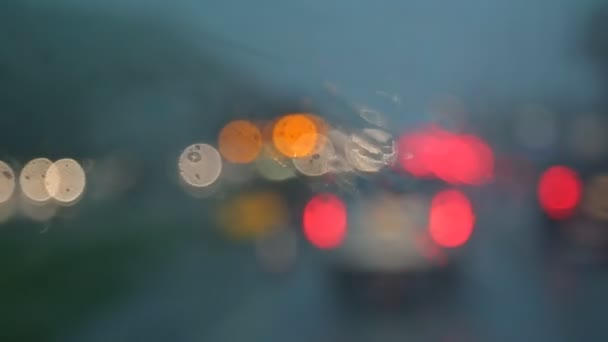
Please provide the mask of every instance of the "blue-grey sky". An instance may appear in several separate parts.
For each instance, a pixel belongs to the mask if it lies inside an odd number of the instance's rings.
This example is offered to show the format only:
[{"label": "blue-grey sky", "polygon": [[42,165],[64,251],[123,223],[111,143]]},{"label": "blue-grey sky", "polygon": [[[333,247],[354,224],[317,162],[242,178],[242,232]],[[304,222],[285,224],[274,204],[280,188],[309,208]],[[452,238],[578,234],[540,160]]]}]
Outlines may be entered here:
[{"label": "blue-grey sky", "polygon": [[[74,97],[74,88],[78,89],[81,107],[74,110],[93,113],[97,121],[90,124],[101,140],[111,140],[108,131],[119,137],[138,130],[141,136],[131,135],[131,139],[141,139],[161,132],[167,126],[160,120],[148,121],[154,108],[178,118],[175,138],[195,136],[199,129],[189,118],[202,115],[197,90],[206,74],[198,65],[206,56],[210,34],[226,44],[213,57],[227,61],[230,69],[247,70],[258,78],[249,83],[260,89],[269,83],[281,86],[266,93],[273,94],[313,82],[332,81],[349,98],[363,103],[379,90],[401,95],[407,109],[414,117],[433,95],[448,93],[464,96],[468,102],[474,96],[509,102],[561,99],[577,104],[596,102],[603,90],[601,80],[584,48],[588,21],[599,0],[540,0],[532,2],[523,0],[404,1],[388,0],[383,1],[341,0],[337,1],[221,0],[206,1],[184,0],[165,1],[157,0],[59,1],[30,0],[22,2],[41,9],[78,9],[43,23],[18,21],[14,25],[29,38],[11,38],[18,48],[7,48],[8,69],[20,70],[19,79],[32,94],[65,89],[65,97]],[[130,68],[145,69],[160,81],[130,88],[125,83],[139,82],[122,71]],[[50,67],[37,51],[48,47],[58,63]],[[105,112],[127,111],[115,121],[105,119]],[[105,76],[104,83],[90,81],[91,70]],[[219,108],[206,102],[203,115],[217,113]],[[72,22],[63,19],[75,14],[79,18]],[[399,122],[405,113],[398,113],[392,120]],[[144,120],[151,131],[140,131]]]},{"label": "blue-grey sky", "polygon": [[[354,92],[365,92],[369,89],[390,88],[397,92],[423,95],[428,92],[459,92],[481,87],[504,96],[532,96],[545,93],[569,93],[573,98],[594,99],[598,91],[598,80],[581,50],[584,25],[599,0],[540,0],[536,1],[518,0],[409,1],[387,0],[382,1],[342,0],[337,1],[223,0],[202,1],[188,0],[163,1],[157,0],[114,0],[101,2],[62,0],[66,5],[112,11],[137,13],[148,12],[171,18],[184,27],[184,34],[192,33],[195,40],[198,30],[210,31],[238,44],[256,49],[289,63],[289,68],[301,69],[303,75],[329,79]],[[257,71],[266,72],[260,65],[256,65]],[[40,0],[29,0],[33,3],[45,3]]]}]

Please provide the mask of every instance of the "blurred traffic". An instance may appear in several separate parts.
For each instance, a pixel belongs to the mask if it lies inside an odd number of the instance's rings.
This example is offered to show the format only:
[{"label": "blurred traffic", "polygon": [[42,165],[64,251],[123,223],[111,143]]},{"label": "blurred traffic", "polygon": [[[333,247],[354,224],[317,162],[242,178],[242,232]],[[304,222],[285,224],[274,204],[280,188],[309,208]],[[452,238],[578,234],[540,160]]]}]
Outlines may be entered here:
[{"label": "blurred traffic", "polygon": [[[356,76],[327,72],[323,58],[284,58],[282,51],[265,53],[200,31],[193,42],[174,29],[192,24],[183,15],[168,20],[144,13],[135,21],[70,5],[61,10],[33,3],[0,8],[6,30],[23,39],[10,41],[14,54],[3,62],[9,76],[0,82],[6,90],[0,109],[6,113],[0,145],[0,259],[6,270],[0,296],[6,308],[2,329],[11,341],[103,341],[107,340],[210,341],[389,341],[409,339],[427,341],[546,340],[602,340],[608,335],[597,321],[605,309],[608,251],[608,124],[604,103],[575,91],[538,93],[532,87],[504,93],[484,82],[464,90],[449,86],[432,87],[421,80],[419,89],[389,77],[381,82],[356,82]],[[600,66],[608,65],[603,40],[596,37],[603,20],[592,21],[591,53]],[[65,22],[79,23],[83,31],[69,29],[46,36],[45,30]],[[31,57],[31,49],[43,51],[41,59],[22,69],[19,53]],[[383,69],[368,62],[359,77]],[[210,45],[201,50],[200,36]]]}]

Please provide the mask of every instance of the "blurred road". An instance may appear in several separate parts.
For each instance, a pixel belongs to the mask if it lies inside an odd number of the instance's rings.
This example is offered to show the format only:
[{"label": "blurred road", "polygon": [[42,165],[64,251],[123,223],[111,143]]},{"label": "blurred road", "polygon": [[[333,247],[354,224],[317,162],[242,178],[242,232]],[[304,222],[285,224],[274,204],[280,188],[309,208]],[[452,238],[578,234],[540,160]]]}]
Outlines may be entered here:
[{"label": "blurred road", "polygon": [[[426,293],[411,293],[410,296],[427,296],[416,305],[406,306],[401,310],[383,312],[366,307],[354,308],[336,299],[339,288],[333,287],[327,261],[316,253],[307,253],[299,262],[295,273],[277,278],[260,273],[251,257],[251,249],[223,251],[215,255],[208,255],[209,247],[185,252],[168,265],[166,273],[149,294],[144,294],[139,300],[147,305],[126,304],[127,318],[120,314],[108,320],[118,326],[109,330],[106,323],[101,323],[101,336],[117,338],[116,332],[132,329],[152,340],[157,336],[185,333],[184,340],[207,340],[222,341],[245,340],[275,340],[368,341],[375,340],[388,341],[408,339],[442,341],[486,341],[542,340],[561,341],[585,339],[603,340],[608,334],[600,320],[606,307],[604,292],[608,279],[605,273],[598,270],[577,271],[548,258],[543,254],[539,231],[540,221],[532,206],[522,208],[515,205],[509,206],[493,205],[477,229],[477,241],[464,261],[456,283],[442,289],[455,291],[448,295],[437,293],[434,298]],[[131,307],[138,307],[139,317],[146,317],[155,311],[159,330],[154,334],[148,319],[139,331],[131,325]],[[222,260],[220,267],[212,260]]]},{"label": "blurred road", "polygon": [[[183,205],[183,209],[163,212],[162,202],[149,201],[134,207],[114,208],[116,219],[107,219],[108,209],[85,208],[79,219],[66,223],[55,221],[46,233],[39,233],[40,226],[19,224],[3,230],[2,255],[6,280],[1,296],[4,309],[4,331],[19,340],[39,340],[54,336],[63,341],[164,341],[168,340],[191,341],[262,341],[287,339],[295,341],[389,341],[406,339],[439,341],[534,340],[568,341],[581,339],[602,340],[608,333],[601,321],[605,306],[606,273],[600,270],[583,270],[560,265],[541,251],[543,244],[536,236],[540,225],[534,223],[536,214],[515,204],[507,206],[487,205],[494,209],[481,215],[474,241],[461,263],[456,281],[440,288],[443,293],[415,292],[406,295],[422,298],[413,304],[387,310],[345,302],[334,282],[328,258],[308,248],[300,239],[301,254],[294,272],[283,275],[264,274],[255,262],[253,246],[230,244],[213,232],[204,214],[192,215],[198,204],[188,206],[186,197],[173,201]],[[161,212],[158,216],[142,213]]]}]

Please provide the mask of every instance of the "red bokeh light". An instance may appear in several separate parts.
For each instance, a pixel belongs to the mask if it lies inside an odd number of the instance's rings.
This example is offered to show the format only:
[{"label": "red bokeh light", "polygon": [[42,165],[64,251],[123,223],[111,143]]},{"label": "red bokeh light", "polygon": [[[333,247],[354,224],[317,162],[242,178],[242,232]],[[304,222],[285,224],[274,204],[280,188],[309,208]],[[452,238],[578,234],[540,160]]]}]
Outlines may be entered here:
[{"label": "red bokeh light", "polygon": [[332,249],[338,247],[343,241],[345,237],[347,228],[347,214],[346,207],[343,201],[335,195],[327,193],[323,193],[315,196],[308,202],[304,209],[303,220],[303,227],[305,236],[311,244],[320,249]]},{"label": "red bokeh light", "polygon": [[542,175],[539,181],[538,188],[538,198],[542,208],[548,216],[554,219],[565,219],[572,216],[581,199],[582,193],[582,183],[577,173],[573,170],[564,166],[554,166],[547,169]]},{"label": "red bokeh light", "polygon": [[433,159],[433,164],[432,168],[436,176],[440,179],[450,184],[469,183],[470,178],[474,176],[475,170],[479,167],[475,149],[458,135],[443,133],[442,142],[438,149],[438,156]]},{"label": "red bokeh light", "polygon": [[436,139],[431,135],[420,132],[414,132],[414,133],[402,135],[398,141],[397,147],[398,151],[398,163],[404,170],[417,177],[423,177],[432,175],[428,159],[429,153],[425,152],[434,150],[433,146]]},{"label": "red bokeh light", "polygon": [[435,195],[431,203],[429,223],[429,230],[431,237],[435,243],[443,247],[453,248],[461,246],[465,244],[472,234],[475,222],[475,215],[471,204],[468,198],[461,192],[457,190],[445,190]]},{"label": "red bokeh light", "polygon": [[471,135],[459,135],[436,127],[402,135],[398,142],[398,163],[404,170],[417,177],[423,177],[434,176],[450,184],[461,184],[478,185],[493,179],[494,163],[493,152],[487,144],[479,138]]},{"label": "red bokeh light", "polygon": [[458,138],[461,142],[462,149],[460,153],[461,156],[466,155],[466,158],[462,157],[461,160],[459,172],[460,173],[459,180],[461,183],[473,185],[478,185],[492,180],[494,175],[494,157],[491,148],[482,140],[476,136],[468,135],[463,135]]}]

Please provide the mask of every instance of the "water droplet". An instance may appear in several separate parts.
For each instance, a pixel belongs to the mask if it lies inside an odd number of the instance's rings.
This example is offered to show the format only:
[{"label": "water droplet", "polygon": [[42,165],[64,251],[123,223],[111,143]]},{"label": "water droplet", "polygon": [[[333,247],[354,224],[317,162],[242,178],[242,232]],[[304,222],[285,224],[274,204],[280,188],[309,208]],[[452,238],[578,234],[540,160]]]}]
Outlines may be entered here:
[{"label": "water droplet", "polygon": [[199,162],[202,158],[201,154],[197,152],[190,152],[187,157],[189,161],[194,162]]}]

